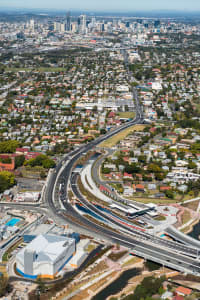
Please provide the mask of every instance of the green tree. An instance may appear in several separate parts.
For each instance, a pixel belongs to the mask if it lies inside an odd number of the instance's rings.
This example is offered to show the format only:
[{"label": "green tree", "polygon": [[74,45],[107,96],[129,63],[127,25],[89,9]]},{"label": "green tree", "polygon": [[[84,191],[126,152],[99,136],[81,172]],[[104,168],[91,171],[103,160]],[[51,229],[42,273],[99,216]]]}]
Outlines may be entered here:
[{"label": "green tree", "polygon": [[41,166],[47,169],[55,167],[55,163],[53,159],[48,158],[48,156],[41,154],[42,155],[38,155],[36,158],[32,159],[29,160],[25,162],[25,165],[30,165],[31,167],[40,166]]},{"label": "green tree", "polygon": [[100,134],[106,134],[107,131],[103,128],[100,130]]},{"label": "green tree", "polygon": [[174,199],[174,194],[172,190],[167,190],[165,193],[166,197],[172,199]]},{"label": "green tree", "polygon": [[0,191],[1,193],[5,191],[7,189],[11,187],[15,184],[15,177],[13,173],[7,171],[3,171],[1,172],[0,173]]},{"label": "green tree", "polygon": [[46,178],[46,174],[44,170],[43,169],[40,173],[40,177],[43,179]]},{"label": "green tree", "polygon": [[160,173],[161,172],[161,168],[156,164],[154,163],[152,163],[148,165],[148,170],[151,174],[151,172],[156,173]]},{"label": "green tree", "polygon": [[39,278],[41,277],[37,278],[36,282],[38,286],[37,287],[39,294],[45,293],[46,289],[45,285],[41,278]]},{"label": "green tree", "polygon": [[141,171],[141,169],[138,164],[134,163],[133,163],[130,165],[127,164],[125,167],[124,171],[128,173],[129,174],[140,173]]},{"label": "green tree", "polygon": [[42,166],[46,169],[54,168],[55,166],[55,161],[51,159],[45,159],[44,161],[43,159]]},{"label": "green tree", "polygon": [[25,159],[25,156],[23,155],[18,155],[20,156],[16,156],[15,159],[15,168],[21,167],[24,163]]},{"label": "green tree", "polygon": [[108,174],[112,171],[108,168],[106,168],[102,167],[102,173],[104,174]]},{"label": "green tree", "polygon": [[0,297],[6,296],[5,295],[6,293],[9,289],[8,279],[3,275],[1,276],[0,277]]},{"label": "green tree", "polygon": [[17,147],[19,147],[19,145],[18,141],[12,140],[8,140],[10,141],[6,141],[0,142],[0,153],[13,153],[15,152]]},{"label": "green tree", "polygon": [[10,164],[12,161],[13,160],[9,157],[5,158],[0,158],[0,161],[5,164]]},{"label": "green tree", "polygon": [[190,169],[194,169],[198,166],[192,161],[189,161],[188,168]]},{"label": "green tree", "polygon": [[147,159],[145,155],[141,155],[138,157],[138,161],[142,163],[146,163],[146,161]]},{"label": "green tree", "polygon": [[155,175],[155,179],[159,181],[161,181],[165,178],[165,174],[163,173],[156,173]]},{"label": "green tree", "polygon": [[72,104],[72,109],[75,109],[76,107],[76,101],[73,101]]}]

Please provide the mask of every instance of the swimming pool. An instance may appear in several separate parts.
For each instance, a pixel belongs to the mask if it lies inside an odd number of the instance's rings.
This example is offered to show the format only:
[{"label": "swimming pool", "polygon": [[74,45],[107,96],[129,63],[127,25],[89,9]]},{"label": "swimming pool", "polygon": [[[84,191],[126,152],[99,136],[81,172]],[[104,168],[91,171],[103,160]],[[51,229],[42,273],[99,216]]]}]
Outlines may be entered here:
[{"label": "swimming pool", "polygon": [[163,238],[167,236],[165,234],[161,234],[161,235],[159,236]]},{"label": "swimming pool", "polygon": [[12,218],[12,219],[8,221],[5,225],[8,226],[12,227],[16,225],[20,220],[21,219],[16,218]]}]

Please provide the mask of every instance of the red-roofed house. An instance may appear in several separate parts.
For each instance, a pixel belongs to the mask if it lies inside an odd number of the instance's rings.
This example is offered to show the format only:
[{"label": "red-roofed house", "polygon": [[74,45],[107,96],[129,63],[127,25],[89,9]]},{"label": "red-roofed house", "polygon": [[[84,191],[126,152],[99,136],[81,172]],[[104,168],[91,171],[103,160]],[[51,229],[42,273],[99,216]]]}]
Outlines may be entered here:
[{"label": "red-roofed house", "polygon": [[150,131],[152,133],[153,133],[157,130],[155,129],[157,128],[154,127],[150,128],[149,132]]},{"label": "red-roofed house", "polygon": [[191,289],[180,286],[175,290],[175,293],[180,296],[187,296],[191,294],[192,292],[192,290]]},{"label": "red-roofed house", "polygon": [[112,174],[104,174],[104,177],[110,179],[112,179]]},{"label": "red-roofed house", "polygon": [[168,191],[172,189],[172,187],[168,186],[162,186],[161,188],[160,186],[160,191]]},{"label": "red-roofed house", "polygon": [[15,167],[15,161],[13,157],[11,163],[4,163],[0,162],[0,171],[10,171],[10,172],[14,171]]},{"label": "red-roofed house", "polygon": [[28,148],[16,148],[16,154],[23,155],[27,154],[29,150]]},{"label": "red-roofed house", "polygon": [[123,176],[124,178],[129,179],[133,179],[133,178],[132,174],[129,174],[125,172]]},{"label": "red-roofed house", "polygon": [[122,178],[122,174],[118,172],[119,173],[115,172],[117,173],[113,173],[113,177],[115,177],[117,179],[121,179]]},{"label": "red-roofed house", "polygon": [[142,174],[135,174],[135,175],[137,178],[137,180],[142,180],[143,176],[142,178]]},{"label": "red-roofed house", "polygon": [[108,116],[108,118],[112,118],[115,117],[115,112],[110,112]]},{"label": "red-roofed house", "polygon": [[100,191],[108,193],[110,193],[109,189],[108,189],[102,185],[100,185]]},{"label": "red-roofed house", "polygon": [[145,186],[141,184],[137,184],[136,187],[136,192],[144,192],[145,187],[143,187]]},{"label": "red-roofed house", "polygon": [[129,162],[129,157],[123,157],[123,159],[125,162]]},{"label": "red-roofed house", "polygon": [[25,156],[25,158],[26,160],[33,159],[42,154],[38,152],[28,152]]},{"label": "red-roofed house", "polygon": [[123,150],[120,151],[124,153],[129,153],[131,151],[127,149],[123,149]]},{"label": "red-roofed house", "polygon": [[173,297],[173,300],[184,300],[184,297],[179,295],[175,295],[177,296]]}]

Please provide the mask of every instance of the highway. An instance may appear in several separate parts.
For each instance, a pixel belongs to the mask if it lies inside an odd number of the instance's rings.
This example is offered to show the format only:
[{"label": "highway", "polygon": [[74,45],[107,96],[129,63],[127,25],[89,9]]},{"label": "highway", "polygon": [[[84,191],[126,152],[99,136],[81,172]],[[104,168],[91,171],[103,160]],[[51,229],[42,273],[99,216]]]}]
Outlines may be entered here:
[{"label": "highway", "polygon": [[[200,261],[197,259],[199,255],[199,248],[191,247],[174,242],[170,242],[148,234],[148,235],[136,230],[132,230],[125,225],[110,219],[108,221],[113,223],[113,225],[121,227],[122,231],[118,232],[104,226],[104,224],[98,224],[90,220],[79,214],[69,201],[68,196],[68,191],[71,189],[78,200],[83,203],[83,205],[100,215],[102,213],[91,204],[88,207],[88,203],[81,194],[77,187],[77,175],[74,175],[73,170],[76,163],[79,159],[102,142],[123,130],[135,124],[141,124],[144,122],[142,109],[141,109],[136,89],[133,89],[133,93],[135,101],[136,115],[135,119],[126,123],[121,126],[85,145],[65,156],[61,162],[56,166],[49,179],[45,194],[45,200],[48,204],[50,208],[55,214],[64,219],[69,223],[74,224],[79,224],[87,230],[89,235],[98,235],[100,239],[106,240],[115,243],[128,247],[131,251],[139,256],[143,257],[180,271],[196,275],[200,275]],[[124,233],[124,229],[128,230],[131,234]],[[61,183],[61,190],[59,195],[58,188]],[[68,219],[67,214],[74,219]],[[65,216],[62,211],[66,212]],[[194,256],[194,258],[189,256]]]},{"label": "highway", "polygon": [[[122,234],[112,231],[109,229],[92,222],[81,215],[74,209],[68,201],[64,204],[69,214],[74,216],[78,220],[85,224],[86,228],[92,228],[90,233],[95,232],[99,234],[100,238],[105,238],[113,243],[117,244],[118,243],[124,246],[129,248],[134,253],[142,257],[153,260],[162,264],[181,271],[191,273],[193,274],[200,273],[200,262],[193,258],[189,257],[171,249],[167,249],[158,244],[159,245],[155,245],[154,241],[142,241],[133,237],[128,236],[123,233]],[[72,187],[76,187],[75,181]],[[71,177],[74,178],[74,176]]]},{"label": "highway", "polygon": [[187,244],[185,245],[189,245],[193,247],[200,248],[200,241],[195,239],[190,236],[183,233],[174,227],[172,226],[171,226],[167,228],[165,232],[171,237],[182,243]]},{"label": "highway", "polygon": [[178,243],[169,240],[163,239],[140,230],[140,228],[136,229],[135,225],[130,223],[121,217],[120,216],[120,220],[117,216],[115,217],[114,218],[114,214],[110,215],[108,215],[99,209],[90,202],[85,199],[80,192],[77,185],[77,179],[79,175],[77,173],[72,175],[71,180],[71,184],[73,192],[79,200],[83,205],[85,207],[103,218],[109,222],[107,223],[112,223],[127,232],[129,232],[131,235],[140,240],[147,241],[159,245],[160,247],[164,247],[172,249],[177,252],[193,257],[197,257],[197,246],[194,248]]},{"label": "highway", "polygon": [[[153,260],[162,264],[181,271],[191,273],[193,274],[200,273],[200,262],[195,259],[181,254],[178,250],[169,249],[166,247],[162,247],[162,245],[157,244],[157,246],[153,240],[144,241],[134,237],[131,237],[123,233],[114,232],[102,225],[102,226],[92,222],[81,215],[73,208],[69,202],[65,202],[65,207],[69,214],[71,214],[80,221],[87,227],[91,228],[90,234],[92,234],[92,231],[98,233],[101,238],[105,238],[113,243],[122,245],[129,248],[134,253],[142,257]],[[73,190],[75,191],[77,186],[74,181],[75,177],[76,176],[72,176],[73,180]],[[81,195],[77,194],[77,196],[81,198]]]}]

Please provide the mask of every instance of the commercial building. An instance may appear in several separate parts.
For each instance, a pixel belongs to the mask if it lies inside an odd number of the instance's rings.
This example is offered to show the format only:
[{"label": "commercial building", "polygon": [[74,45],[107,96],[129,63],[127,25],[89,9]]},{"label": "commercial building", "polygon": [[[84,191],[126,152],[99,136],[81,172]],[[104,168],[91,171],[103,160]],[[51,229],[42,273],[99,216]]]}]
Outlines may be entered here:
[{"label": "commercial building", "polygon": [[71,17],[70,12],[68,12],[66,18],[66,30],[69,31],[71,30]]},{"label": "commercial building", "polygon": [[89,244],[90,243],[88,239],[83,239],[85,240],[81,240],[77,245],[77,249],[76,253],[72,258],[69,263],[72,268],[77,268],[83,263],[87,256],[87,254],[86,250]]},{"label": "commercial building", "polygon": [[19,252],[16,256],[16,268],[19,273],[26,278],[35,279],[38,277],[45,278],[54,278],[56,275],[74,255],[76,248],[75,239],[61,236],[41,234],[37,237],[29,244]]}]

